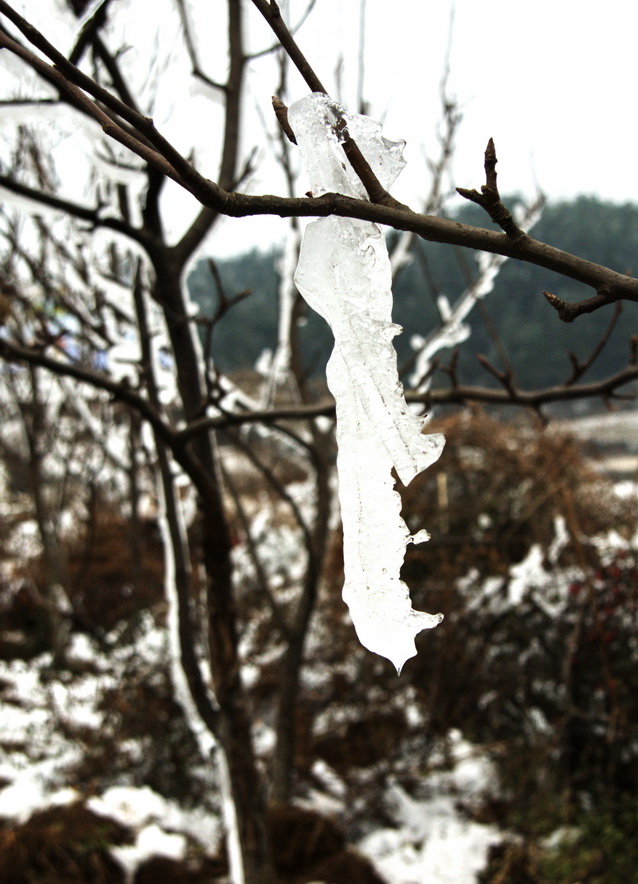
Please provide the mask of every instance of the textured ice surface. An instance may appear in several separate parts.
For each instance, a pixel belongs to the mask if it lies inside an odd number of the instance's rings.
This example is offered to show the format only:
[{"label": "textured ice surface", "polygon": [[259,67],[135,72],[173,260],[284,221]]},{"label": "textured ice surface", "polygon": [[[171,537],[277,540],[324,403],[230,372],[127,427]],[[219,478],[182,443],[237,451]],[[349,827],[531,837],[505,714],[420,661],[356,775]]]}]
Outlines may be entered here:
[{"label": "textured ice surface", "polygon": [[316,197],[329,192],[335,192],[358,198],[367,198],[365,188],[350,166],[342,147],[342,137],[337,130],[341,118],[346,121],[349,133],[355,141],[382,185],[388,189],[406,164],[402,155],[405,142],[391,142],[381,135],[381,124],[367,117],[347,113],[340,105],[324,94],[315,93],[300,100],[290,107],[288,117],[300,147],[306,170],[310,179],[312,194]]},{"label": "textured ice surface", "polygon": [[[401,329],[391,322],[392,295],[390,262],[383,234],[374,223],[330,216],[307,225],[294,281],[307,302],[330,323],[336,343],[327,368],[327,382],[336,400],[339,488],[344,535],[344,596],[360,640],[365,647],[391,660],[399,672],[405,661],[416,654],[414,638],[421,630],[437,625],[443,617],[413,610],[407,588],[399,576],[407,544],[413,540],[400,513],[401,500],[394,488],[393,467],[404,485],[439,458],[444,441],[441,435],[422,435],[422,421],[408,409],[398,377],[393,338]],[[382,138],[380,124],[363,117],[348,114],[325,95],[313,94],[291,106],[288,117],[301,148],[314,196],[333,191],[364,198],[363,188],[345,156],[335,126],[341,114],[345,117],[349,130],[384,187],[389,187],[403,167],[402,146]],[[424,539],[420,531],[416,543]]]}]

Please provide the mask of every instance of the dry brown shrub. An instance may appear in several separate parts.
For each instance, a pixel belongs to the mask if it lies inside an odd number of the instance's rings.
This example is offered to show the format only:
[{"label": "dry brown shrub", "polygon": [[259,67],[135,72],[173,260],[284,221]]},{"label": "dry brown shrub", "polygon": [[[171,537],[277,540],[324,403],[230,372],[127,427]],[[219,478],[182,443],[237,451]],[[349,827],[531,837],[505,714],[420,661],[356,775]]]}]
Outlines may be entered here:
[{"label": "dry brown shrub", "polygon": [[131,839],[127,829],[114,821],[94,814],[80,802],[60,807],[55,807],[35,813],[23,824],[6,824],[0,831],[0,884],[61,884],[123,884],[125,877],[121,867],[109,854],[108,847],[115,844],[130,843]]},{"label": "dry brown shrub", "polygon": [[363,720],[352,722],[344,726],[334,728],[328,733],[316,739],[314,746],[317,755],[322,758],[338,772],[345,772],[354,767],[368,767],[383,759],[389,759],[409,730],[404,715],[400,710],[391,709],[386,712],[374,710]]},{"label": "dry brown shrub", "polygon": [[295,807],[276,807],[269,811],[269,823],[277,876],[281,884],[304,884],[311,881],[329,881],[335,884],[383,884],[382,879],[377,875],[369,861],[347,846],[341,830],[335,821],[314,811]]},{"label": "dry brown shrub", "polygon": [[[425,546],[407,549],[405,576],[412,585],[420,578],[446,583],[477,567],[481,573],[505,573],[511,564],[523,558],[534,542],[547,549],[554,537],[554,521],[557,516],[565,517],[568,531],[574,536],[588,536],[612,528],[628,531],[633,520],[627,506],[614,495],[611,483],[605,480],[585,456],[582,444],[570,436],[547,430],[532,418],[524,417],[508,422],[498,420],[482,411],[467,410],[435,423],[432,428],[445,434],[446,445],[440,460],[403,490],[404,514],[409,526],[415,530],[425,525],[433,537]],[[579,553],[571,547],[572,560]]]},{"label": "dry brown shrub", "polygon": [[99,503],[82,532],[67,545],[69,592],[74,609],[81,620],[91,627],[107,632],[122,620],[126,620],[139,611],[150,608],[163,601],[163,553],[156,527],[152,522],[141,522],[138,550],[131,541],[131,523],[114,507]]},{"label": "dry brown shrub", "polygon": [[180,861],[165,857],[156,856],[143,863],[137,870],[133,880],[133,884],[162,884],[166,882],[172,884],[210,884],[219,878],[225,877],[227,870],[226,863],[218,859],[203,857],[199,857]]},{"label": "dry brown shrub", "polygon": [[49,648],[51,641],[50,615],[41,597],[26,582],[16,592],[3,594],[0,600],[0,660],[31,659]]}]

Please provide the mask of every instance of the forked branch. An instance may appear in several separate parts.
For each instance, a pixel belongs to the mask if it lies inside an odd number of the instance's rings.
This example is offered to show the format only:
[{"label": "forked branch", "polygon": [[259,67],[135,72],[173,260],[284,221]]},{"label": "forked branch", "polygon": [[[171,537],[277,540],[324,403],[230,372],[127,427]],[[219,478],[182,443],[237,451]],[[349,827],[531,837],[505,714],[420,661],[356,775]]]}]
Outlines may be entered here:
[{"label": "forked branch", "polygon": [[474,189],[457,188],[457,192],[465,198],[481,206],[488,214],[494,223],[501,227],[508,236],[514,239],[526,235],[524,231],[517,225],[508,209],[501,201],[497,183],[496,165],[498,161],[496,155],[494,140],[490,138],[484,154],[484,163],[486,182],[481,188],[480,192]]}]

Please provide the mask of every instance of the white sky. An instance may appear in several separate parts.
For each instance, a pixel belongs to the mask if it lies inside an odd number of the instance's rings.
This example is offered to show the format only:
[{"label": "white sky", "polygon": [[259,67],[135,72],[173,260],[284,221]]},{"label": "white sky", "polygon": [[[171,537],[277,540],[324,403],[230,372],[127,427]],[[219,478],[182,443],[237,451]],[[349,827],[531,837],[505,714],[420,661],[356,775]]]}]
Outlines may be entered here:
[{"label": "white sky", "polygon": [[[453,166],[455,186],[478,187],[483,181],[483,153],[489,136],[495,139],[499,163],[497,168],[502,192],[534,194],[538,184],[553,201],[585,192],[618,202],[638,201],[634,91],[638,82],[638,6],[623,0],[607,0],[606,4],[573,0],[537,0],[533,3],[496,0],[367,0],[366,31],[365,96],[370,103],[370,114],[385,121],[384,132],[391,139],[405,139],[407,164],[392,193],[416,209],[430,179],[423,157],[437,155],[436,129],[440,116],[439,85],[447,49],[452,7],[453,13],[450,90],[460,104],[463,114]],[[344,59],[342,102],[353,107],[356,100],[360,0],[317,0],[317,7],[296,38],[327,87],[336,93],[334,71],[341,54]],[[272,84],[259,77],[250,83],[251,99],[267,109]],[[291,78],[292,98],[302,95],[305,86]],[[266,32],[260,21],[254,25],[253,41]],[[293,1],[291,19],[304,3]]]},{"label": "white sky", "polygon": [[[631,182],[635,161],[634,90],[638,80],[636,37],[638,30],[638,5],[616,0],[600,3],[571,0],[536,0],[531,4],[510,0],[391,0],[367,0],[367,13],[366,92],[376,115],[387,114],[388,136],[407,138],[409,151],[417,156],[420,143],[432,150],[432,127],[438,115],[438,86],[447,42],[451,8],[455,6],[451,60],[451,87],[464,112],[456,167],[459,185],[478,185],[476,168],[481,169],[482,152],[490,135],[496,140],[505,188],[533,187],[535,174],[544,188],[555,197],[588,190],[616,200],[638,199],[638,183]],[[356,46],[358,0],[350,0],[347,28]],[[319,11],[324,17],[331,6],[333,11],[346,3],[318,0]],[[340,29],[341,42],[347,54],[345,28]],[[310,43],[307,48],[312,57],[319,55]],[[322,42],[324,58],[331,41]],[[298,38],[305,44],[306,28]],[[323,69],[330,71],[329,55]]]},{"label": "white sky", "polygon": [[[614,201],[638,201],[633,94],[638,78],[638,54],[634,46],[638,29],[638,6],[623,0],[608,0],[605,4],[572,0],[537,0],[533,3],[500,0],[367,0],[366,25],[365,93],[373,117],[384,120],[386,137],[406,140],[407,165],[392,192],[416,209],[427,191],[429,176],[424,157],[437,155],[436,132],[440,117],[439,86],[448,41],[451,9],[454,4],[450,88],[464,112],[453,167],[455,185],[477,188],[483,182],[483,152],[489,136],[495,138],[501,192],[534,193],[537,182],[552,200],[589,192]],[[156,0],[150,20],[148,0],[119,0],[113,8],[126,11],[124,35],[135,48],[126,56],[139,72],[141,60],[151,95],[156,92],[155,120],[186,151],[198,143],[197,160],[204,173],[214,177],[220,122],[217,109],[198,95],[195,113],[177,76],[167,77],[149,61],[157,46],[180,46],[172,0]],[[356,102],[360,0],[317,0],[315,9],[296,37],[332,95],[351,108]],[[248,81],[246,104],[248,123],[244,137],[245,154],[257,144],[259,166],[250,186],[251,192],[284,192],[272,164],[272,153],[259,118],[271,120],[270,99],[277,78],[272,57],[261,60]],[[210,246],[220,256],[283,238],[286,223],[278,219],[228,220]],[[224,0],[190,0],[199,13],[197,36],[208,73],[223,78]],[[49,10],[62,7],[60,0],[46,0],[40,4],[25,4],[33,21],[64,46],[64,26]],[[254,7],[246,0],[245,7],[251,49],[259,49],[273,42],[270,32]],[[175,219],[185,223],[195,210],[190,197],[176,201]],[[297,76],[290,76],[290,102],[308,91]],[[296,21],[307,0],[291,0],[290,21]],[[334,71],[343,57],[342,90],[336,88]],[[65,141],[65,148],[79,135],[74,130]]]}]

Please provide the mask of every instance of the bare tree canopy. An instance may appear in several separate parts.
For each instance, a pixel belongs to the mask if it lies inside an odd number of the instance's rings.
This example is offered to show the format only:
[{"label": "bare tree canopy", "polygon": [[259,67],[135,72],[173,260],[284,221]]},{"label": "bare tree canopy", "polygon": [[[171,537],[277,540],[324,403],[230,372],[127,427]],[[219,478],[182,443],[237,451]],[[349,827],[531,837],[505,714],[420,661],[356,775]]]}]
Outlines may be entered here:
[{"label": "bare tree canopy", "polygon": [[[197,29],[198,0],[177,0],[170,6],[176,37],[170,52],[143,60],[136,79],[128,65],[127,3],[56,2],[73,26],[74,41],[65,53],[7,0],[0,0],[0,47],[30,78],[22,91],[2,96],[0,111],[8,114],[0,177],[7,204],[0,209],[0,342],[2,406],[20,431],[44,570],[40,593],[56,667],[63,667],[71,628],[91,622],[86,610],[74,606],[59,517],[74,502],[74,517],[96,528],[100,494],[111,497],[126,516],[126,561],[133,593],[144,599],[144,507],[152,513],[162,554],[167,644],[174,692],[205,763],[215,761],[227,832],[227,861],[234,884],[274,884],[272,811],[292,803],[301,766],[303,671],[313,640],[311,618],[321,622],[322,652],[333,665],[329,638],[347,628],[333,601],[341,584],[358,603],[362,635],[369,628],[369,584],[390,578],[399,595],[386,602],[364,645],[381,654],[400,601],[408,648],[387,655],[399,670],[412,653],[415,633],[442,620],[413,607],[401,572],[405,545],[427,539],[415,477],[442,454],[442,436],[423,433],[433,408],[471,404],[521,406],[543,419],[546,405],[584,399],[621,400],[638,377],[638,337],[628,341],[626,363],[598,381],[584,377],[613,337],[625,301],[638,303],[638,279],[536,239],[532,231],[543,211],[543,198],[524,206],[505,205],[498,186],[496,145],[489,138],[483,158],[484,182],[458,192],[494,229],[446,217],[446,187],[462,116],[442,76],[439,155],[429,159],[430,189],[422,206],[406,206],[389,192],[402,161],[401,147],[381,137],[380,125],[326,97],[322,79],[275,0],[226,0],[224,49],[213,67],[204,56]],[[218,352],[225,316],[254,303],[246,285],[229,286],[212,257],[206,263],[211,288],[208,311],[197,309],[186,284],[187,272],[223,219],[258,215],[286,219],[287,243],[278,263],[276,343],[246,375],[221,370]],[[535,265],[591,290],[572,302],[539,290],[550,323],[598,312],[604,321],[587,356],[572,355],[564,382],[531,391],[519,383],[493,322],[482,306],[506,260]],[[423,241],[478,255],[460,294],[430,291],[439,321],[426,337],[415,335],[408,367],[400,375],[392,342],[391,287],[411,259],[418,262]],[[243,148],[247,69],[264,53],[274,58],[273,108],[261,108],[264,141],[276,156],[283,183],[280,195],[249,193],[260,152]],[[149,113],[162,102],[179,113],[180,96],[172,93],[173,73],[203,92],[218,114],[221,150],[215,176],[202,173],[198,126],[171,141]],[[345,182],[340,193],[321,185],[300,197],[299,156],[320,148],[301,127],[287,81],[293,64],[326,116],[327,153]],[[548,445],[518,521],[502,530],[507,540],[550,498],[564,504],[569,524],[554,544],[562,550],[568,535],[583,560],[577,504],[566,489],[558,457],[573,467],[572,448]],[[316,301],[338,340],[328,382],[343,395],[338,404],[304,362],[300,333],[308,311],[301,294]],[[479,356],[489,386],[460,381],[457,354],[472,333],[466,317],[479,312],[502,358],[500,367]],[[88,133],[90,147],[76,170],[58,169],[35,122],[60,114],[73,120],[64,138]],[[268,651],[267,711],[251,689],[247,659],[262,644]],[[439,528],[448,536],[451,480],[442,468],[435,480]],[[264,21],[273,40],[256,55],[247,51],[247,20]],[[186,195],[193,213],[177,237],[171,227],[173,201]],[[319,219],[333,239],[301,235],[301,218]],[[273,744],[263,752],[254,738],[263,714],[272,728]],[[51,493],[46,458],[54,452],[65,463]],[[360,49],[356,111],[365,111],[365,70]],[[459,473],[474,481],[469,443],[459,450]],[[88,181],[84,196],[64,195],[75,171]],[[2,455],[18,459],[20,445],[0,435]],[[509,431],[498,452],[501,465],[517,447]],[[365,128],[373,130],[382,161],[366,149]],[[493,517],[465,504],[476,524]],[[429,608],[427,582],[419,582],[420,603]],[[361,3],[359,42],[365,38],[365,6]],[[430,268],[421,260],[425,292]],[[301,17],[312,23],[313,1]]]}]

